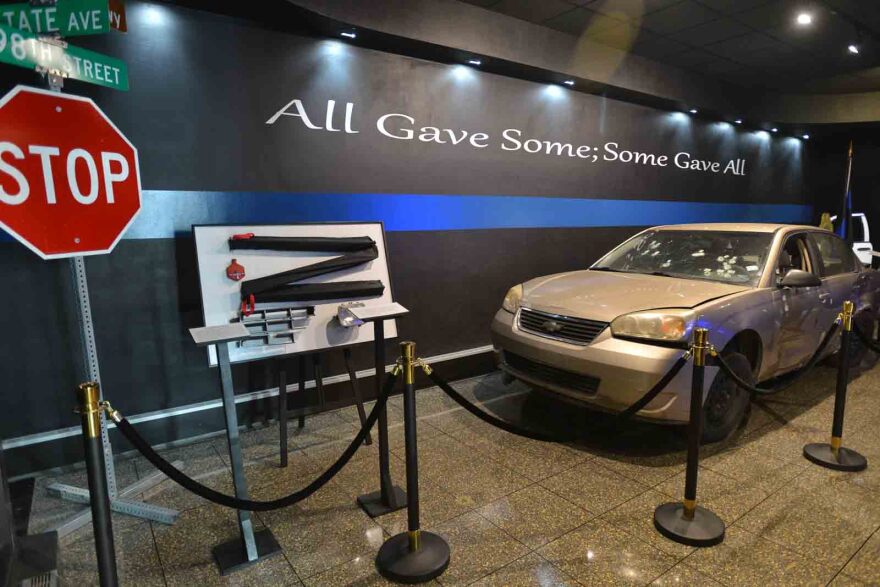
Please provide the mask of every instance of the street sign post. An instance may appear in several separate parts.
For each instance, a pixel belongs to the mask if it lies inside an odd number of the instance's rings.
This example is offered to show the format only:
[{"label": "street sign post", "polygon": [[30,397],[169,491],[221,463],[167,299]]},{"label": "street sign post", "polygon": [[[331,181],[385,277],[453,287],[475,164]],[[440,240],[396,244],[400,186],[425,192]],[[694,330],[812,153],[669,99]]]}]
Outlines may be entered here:
[{"label": "street sign post", "polygon": [[59,72],[65,77],[120,90],[129,90],[127,67],[123,61],[99,53],[68,45],[63,42],[52,42],[38,38],[36,35],[0,23],[0,62],[7,63],[30,69],[39,69],[51,72]]},{"label": "street sign post", "polygon": [[0,24],[33,34],[46,34],[57,33],[63,36],[73,36],[101,34],[110,31],[110,18],[107,0],[58,0],[56,4],[36,5],[27,2],[21,3],[0,5]]},{"label": "street sign post", "polygon": [[44,259],[106,253],[110,252],[140,209],[140,183],[136,149],[90,99],[22,86],[18,86],[0,100],[0,226]]}]

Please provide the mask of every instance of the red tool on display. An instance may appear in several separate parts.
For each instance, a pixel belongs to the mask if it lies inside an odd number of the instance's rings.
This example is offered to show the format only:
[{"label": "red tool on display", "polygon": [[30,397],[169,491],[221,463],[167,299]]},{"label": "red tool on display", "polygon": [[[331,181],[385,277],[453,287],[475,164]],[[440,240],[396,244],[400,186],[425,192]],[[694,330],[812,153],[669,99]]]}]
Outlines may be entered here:
[{"label": "red tool on display", "polygon": [[226,269],[226,274],[228,278],[234,281],[239,281],[243,279],[246,275],[245,271],[245,267],[237,262],[237,259],[232,259],[231,263]]}]

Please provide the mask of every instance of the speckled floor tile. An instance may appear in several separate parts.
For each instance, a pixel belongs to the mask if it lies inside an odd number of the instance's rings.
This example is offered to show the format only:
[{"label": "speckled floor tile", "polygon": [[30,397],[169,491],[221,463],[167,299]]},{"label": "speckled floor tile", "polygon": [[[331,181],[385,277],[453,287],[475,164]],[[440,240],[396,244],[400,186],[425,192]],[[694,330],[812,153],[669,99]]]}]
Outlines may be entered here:
[{"label": "speckled floor tile", "polygon": [[880,530],[876,530],[871,536],[846,565],[843,569],[844,574],[863,581],[880,583]]},{"label": "speckled floor tile", "polygon": [[793,587],[820,586],[828,583],[837,571],[833,568],[825,566],[816,561],[814,557],[801,555],[751,533],[736,527],[729,527],[726,533],[724,542],[719,545],[709,548],[698,549],[686,559],[684,564],[731,587],[752,587],[756,586]]},{"label": "speckled floor tile", "polygon": [[490,458],[495,460],[532,481],[539,481],[569,469],[589,459],[583,452],[574,451],[560,444],[532,441],[516,437],[501,444],[499,450],[489,454]]},{"label": "speckled floor tile", "polygon": [[560,474],[541,481],[540,485],[593,513],[598,514],[604,513],[631,498],[648,490],[647,486],[622,476],[592,461],[586,461]]},{"label": "speckled floor tile", "polygon": [[788,462],[793,461],[800,462],[803,457],[803,447],[806,443],[827,441],[829,427],[817,427],[783,423],[776,423],[747,437],[745,444],[750,447],[780,460]]},{"label": "speckled floor tile", "polygon": [[529,480],[500,464],[479,455],[472,455],[466,464],[455,468],[440,470],[430,470],[423,475],[425,479],[440,486],[450,493],[456,496],[463,505],[474,508],[487,504],[503,496],[507,495],[531,484]]},{"label": "speckled floor tile", "polygon": [[260,514],[260,518],[270,528],[281,545],[299,577],[307,578],[360,556],[372,555],[384,542],[385,536],[382,528],[363,513],[349,494],[332,482],[305,500],[293,506]]},{"label": "speckled floor tile", "polygon": [[660,550],[679,559],[691,553],[694,548],[669,540],[656,531],[653,522],[654,511],[659,505],[673,501],[669,497],[654,490],[649,490],[616,507],[602,515],[600,519],[607,522],[633,536],[649,543]]},{"label": "speckled floor tile", "polygon": [[[349,463],[334,478],[334,482],[346,491],[354,499],[361,495],[378,490],[379,486],[379,465],[377,452],[377,458],[363,459]],[[389,467],[393,484],[400,486],[405,486],[406,472],[405,462],[393,453],[389,455]]]},{"label": "speckled floor tile", "polygon": [[303,449],[322,445],[336,441],[343,440],[346,445],[354,438],[360,429],[360,426],[339,418],[339,423],[321,428],[314,426],[307,426],[289,437],[289,446]]},{"label": "speckled floor tile", "polygon": [[[388,430],[389,444],[390,449],[397,452],[402,456],[405,449],[405,429],[402,423],[397,424],[390,425]],[[422,442],[426,439],[442,435],[442,431],[432,425],[428,419],[419,417],[417,421],[417,445],[420,446]]]},{"label": "speckled floor tile", "polygon": [[[305,587],[339,587],[343,586],[354,587],[391,587],[396,584],[385,579],[376,571],[374,556],[370,555],[365,555],[346,562],[304,580]],[[439,584],[435,579],[421,585],[437,586]]]},{"label": "speckled floor tile", "polygon": [[[219,491],[232,491],[231,474],[227,466],[216,450],[212,442],[206,442],[187,446],[159,452],[168,461],[183,461],[183,472],[201,483]],[[143,493],[141,497],[149,503],[181,511],[206,505],[204,500],[167,478],[159,484]],[[143,477],[157,471],[146,459],[140,457],[135,460],[139,476]]]},{"label": "speckled floor tile", "polygon": [[[139,521],[138,523],[121,528],[117,526],[114,530],[114,539],[118,575],[121,585],[165,586],[165,580],[160,562],[148,522]],[[63,585],[98,585],[97,562],[94,542],[90,532],[87,537],[68,543],[63,543],[60,551],[59,574]]]},{"label": "speckled floor tile", "polygon": [[654,587],[724,587],[721,583],[681,563],[680,563],[649,584]]},{"label": "speckled floor tile", "polygon": [[531,549],[536,549],[590,520],[594,516],[578,506],[537,485],[532,485],[484,506],[478,510],[481,515]]},{"label": "speckled floor tile", "polygon": [[784,485],[798,474],[808,465],[805,459],[784,461],[767,454],[758,447],[746,445],[701,458],[700,466],[726,476],[747,483],[760,482],[761,488],[768,492],[772,492],[778,486]]},{"label": "speckled floor tile", "polygon": [[[420,504],[420,519],[422,527],[440,524],[459,516],[474,509],[470,499],[450,493],[435,483],[422,479],[419,484]],[[388,535],[395,535],[407,530],[407,509],[402,509],[376,518],[376,522],[384,528]],[[401,487],[405,487],[404,483]]]},{"label": "speckled floor tile", "polygon": [[621,475],[642,484],[651,486],[656,485],[684,470],[686,454],[680,450],[670,453],[646,456],[632,456],[624,454],[602,453],[597,454],[595,458],[596,462]]},{"label": "speckled floor tile", "polygon": [[828,585],[828,587],[876,587],[877,582],[866,583],[842,573],[839,573]]},{"label": "speckled floor tile", "polygon": [[444,585],[467,585],[489,574],[528,553],[529,549],[511,537],[474,511],[427,529],[444,537],[450,545],[451,553],[451,562],[446,572],[437,580]]},{"label": "speckled floor tile", "polygon": [[470,585],[477,587],[528,587],[535,586],[550,587],[575,587],[581,585],[536,553],[530,553]]},{"label": "speckled floor tile", "polygon": [[593,520],[540,549],[539,554],[583,585],[644,585],[661,576],[678,562],[676,558],[665,553],[601,520]]},{"label": "speckled floor tile", "polygon": [[[240,536],[234,511],[212,505],[183,512],[174,526],[153,525],[153,531],[168,586],[219,585],[251,585],[266,584],[295,586],[301,585],[292,568],[283,555],[279,554],[226,577],[221,577],[211,552],[212,547]],[[255,529],[263,528],[258,518],[254,518]]]},{"label": "speckled floor tile", "polygon": [[[727,524],[731,524],[764,500],[770,493],[763,488],[763,480],[759,479],[749,482],[744,482],[722,475],[711,470],[700,467],[698,474],[697,499],[698,504],[711,510]],[[670,497],[670,501],[680,501],[683,497],[685,481],[684,471],[655,487],[656,490]]]},{"label": "speckled floor tile", "polygon": [[880,525],[880,502],[873,491],[849,484],[845,481],[829,481],[821,470],[810,470],[797,478],[784,489],[774,494],[736,523],[737,526],[824,563],[841,567]]}]

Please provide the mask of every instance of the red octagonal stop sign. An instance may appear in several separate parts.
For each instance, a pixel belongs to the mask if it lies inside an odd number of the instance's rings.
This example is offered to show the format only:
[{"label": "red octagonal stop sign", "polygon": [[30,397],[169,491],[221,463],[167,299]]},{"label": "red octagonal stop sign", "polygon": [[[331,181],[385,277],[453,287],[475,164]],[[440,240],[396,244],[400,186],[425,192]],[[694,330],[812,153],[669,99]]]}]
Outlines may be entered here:
[{"label": "red octagonal stop sign", "polygon": [[22,86],[18,86],[0,100],[0,226],[45,259],[106,253],[110,252],[140,209],[140,183],[136,149],[90,99]]}]

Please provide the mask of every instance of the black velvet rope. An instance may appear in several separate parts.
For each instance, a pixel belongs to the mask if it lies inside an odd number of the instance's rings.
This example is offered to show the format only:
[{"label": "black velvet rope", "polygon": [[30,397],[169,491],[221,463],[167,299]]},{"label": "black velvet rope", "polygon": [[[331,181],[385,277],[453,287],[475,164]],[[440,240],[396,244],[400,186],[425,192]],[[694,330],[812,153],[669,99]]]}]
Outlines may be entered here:
[{"label": "black velvet rope", "polygon": [[790,387],[797,382],[817,364],[820,359],[822,354],[827,346],[833,338],[839,327],[839,323],[835,321],[808,362],[804,366],[797,370],[784,376],[785,380],[774,386],[767,388],[763,388],[755,386],[745,381],[736,374],[719,354],[712,357],[712,361],[729,377],[733,380],[736,385],[752,393],[759,395],[771,395],[781,392]]},{"label": "black velvet rope", "polygon": [[[492,415],[475,405],[454,389],[433,370],[429,374],[430,380],[467,411],[489,424],[516,435],[535,440],[553,442],[565,442],[574,440],[574,437],[568,438],[527,429]],[[627,419],[640,410],[658,395],[680,371],[687,362],[688,358],[686,354],[681,356],[665,375],[639,400],[617,415],[618,422]]]},{"label": "black velvet rope", "polygon": [[854,321],[853,324],[853,330],[856,334],[863,344],[865,344],[868,348],[876,353],[880,353],[880,344],[876,341],[871,339],[868,335],[864,333]]},{"label": "black velvet rope", "polygon": [[127,419],[114,420],[118,429],[133,446],[152,464],[171,479],[186,489],[207,500],[229,508],[251,511],[265,511],[278,509],[292,505],[310,496],[332,479],[348,462],[361,445],[378,418],[381,410],[385,408],[387,400],[397,378],[396,374],[390,374],[375,405],[358,433],[335,463],[308,485],[297,491],[281,498],[268,501],[257,501],[241,499],[218,492],[197,482],[176,468],[161,456],[144,440]]}]

